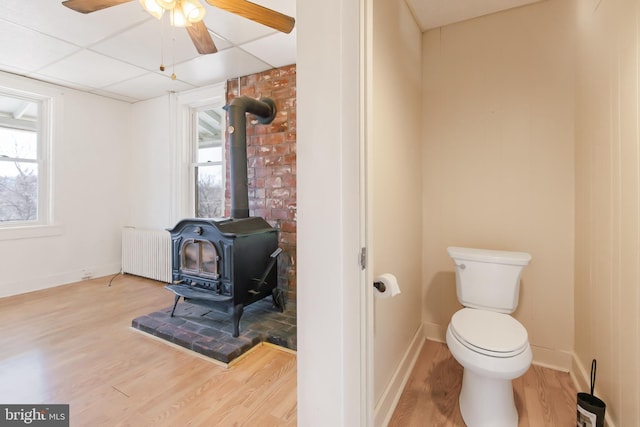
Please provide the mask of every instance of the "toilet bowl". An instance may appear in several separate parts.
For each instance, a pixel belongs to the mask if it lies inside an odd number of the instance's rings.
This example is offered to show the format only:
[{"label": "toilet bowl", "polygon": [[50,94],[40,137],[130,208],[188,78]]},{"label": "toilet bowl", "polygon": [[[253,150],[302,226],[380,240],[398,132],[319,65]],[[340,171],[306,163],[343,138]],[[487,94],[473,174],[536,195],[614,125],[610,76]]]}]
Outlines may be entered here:
[{"label": "toilet bowl", "polygon": [[468,427],[516,427],[519,421],[513,394],[512,380],[524,374],[531,364],[532,354],[525,328],[517,320],[506,314],[470,308],[463,308],[454,314],[447,329],[446,338],[447,344],[453,356],[464,367],[463,383],[459,399],[459,404],[462,416]]},{"label": "toilet bowl", "polygon": [[455,263],[457,297],[464,307],[453,314],[446,333],[446,341],[452,355],[464,368],[459,403],[460,410],[467,427],[518,427],[518,415],[514,399],[512,380],[524,374],[532,363],[532,354],[527,332],[523,325],[510,315],[518,306],[521,270],[529,263],[531,257],[528,253],[454,247],[449,247],[448,252]]}]

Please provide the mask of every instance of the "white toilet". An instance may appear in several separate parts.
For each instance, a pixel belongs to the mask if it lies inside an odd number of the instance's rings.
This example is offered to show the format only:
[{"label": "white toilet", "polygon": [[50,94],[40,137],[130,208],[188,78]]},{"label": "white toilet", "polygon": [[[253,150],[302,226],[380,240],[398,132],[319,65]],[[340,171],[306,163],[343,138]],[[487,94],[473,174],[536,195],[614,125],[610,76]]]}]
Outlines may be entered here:
[{"label": "white toilet", "polygon": [[517,427],[518,417],[513,395],[512,380],[524,374],[531,364],[532,354],[526,329],[510,314],[517,308],[519,297],[520,277],[522,270],[531,261],[531,255],[526,253],[455,247],[448,247],[448,253],[455,263],[457,298],[464,308],[454,313],[447,329],[446,340],[452,355],[464,368],[462,387],[459,398],[459,404],[463,419],[468,427]]}]

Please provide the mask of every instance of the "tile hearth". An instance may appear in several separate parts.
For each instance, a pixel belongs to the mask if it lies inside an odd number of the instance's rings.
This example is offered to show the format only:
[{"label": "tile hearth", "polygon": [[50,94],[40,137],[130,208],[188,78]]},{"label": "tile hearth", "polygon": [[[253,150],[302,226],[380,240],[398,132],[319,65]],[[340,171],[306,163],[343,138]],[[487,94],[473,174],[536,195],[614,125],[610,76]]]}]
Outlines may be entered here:
[{"label": "tile hearth", "polygon": [[231,317],[226,311],[180,301],[177,306],[174,317],[170,317],[171,306],[132,320],[132,327],[224,363],[229,363],[263,341],[296,351],[296,305],[289,302],[283,314],[274,308],[270,297],[246,306],[240,322],[240,335],[236,338],[232,337],[233,324]]}]

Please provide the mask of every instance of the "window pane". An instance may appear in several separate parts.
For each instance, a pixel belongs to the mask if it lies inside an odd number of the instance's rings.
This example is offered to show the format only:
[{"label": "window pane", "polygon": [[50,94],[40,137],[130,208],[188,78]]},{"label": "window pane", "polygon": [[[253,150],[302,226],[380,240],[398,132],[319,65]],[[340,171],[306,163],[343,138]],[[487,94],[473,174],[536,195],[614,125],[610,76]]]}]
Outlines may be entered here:
[{"label": "window pane", "polygon": [[13,221],[32,221],[38,219],[38,168],[36,163],[12,161],[3,161],[0,157],[0,222]]},{"label": "window pane", "polygon": [[198,127],[197,156],[196,163],[213,162],[218,162],[222,161],[222,143],[223,139],[222,130],[222,120],[224,112],[221,107],[215,107],[197,113],[198,121]]},{"label": "window pane", "polygon": [[200,166],[195,168],[196,176],[196,216],[202,218],[218,218],[223,216],[224,212],[224,193],[222,171],[222,165],[210,165],[205,166]]},{"label": "window pane", "polygon": [[0,157],[6,157],[37,160],[37,133],[32,131],[19,130],[1,127],[0,128]]},{"label": "window pane", "polygon": [[218,147],[198,147],[197,163],[216,162],[222,162],[222,147],[218,146]]}]

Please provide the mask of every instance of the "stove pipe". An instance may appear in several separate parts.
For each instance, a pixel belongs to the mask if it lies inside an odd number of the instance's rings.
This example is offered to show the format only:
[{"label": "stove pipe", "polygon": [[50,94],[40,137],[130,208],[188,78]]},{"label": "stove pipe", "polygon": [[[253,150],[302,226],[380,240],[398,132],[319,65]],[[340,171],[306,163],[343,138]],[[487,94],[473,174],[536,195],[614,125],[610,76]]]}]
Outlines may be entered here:
[{"label": "stove pipe", "polygon": [[242,96],[233,99],[224,109],[228,112],[228,130],[230,151],[229,155],[230,163],[231,218],[249,218],[247,160],[246,129],[246,113],[254,114],[260,124],[268,124],[273,120],[276,114],[276,104],[271,98],[263,98],[259,100],[246,96]]}]

